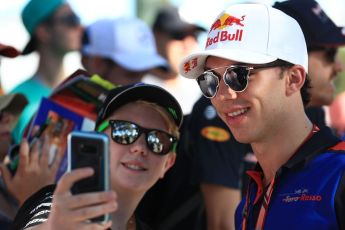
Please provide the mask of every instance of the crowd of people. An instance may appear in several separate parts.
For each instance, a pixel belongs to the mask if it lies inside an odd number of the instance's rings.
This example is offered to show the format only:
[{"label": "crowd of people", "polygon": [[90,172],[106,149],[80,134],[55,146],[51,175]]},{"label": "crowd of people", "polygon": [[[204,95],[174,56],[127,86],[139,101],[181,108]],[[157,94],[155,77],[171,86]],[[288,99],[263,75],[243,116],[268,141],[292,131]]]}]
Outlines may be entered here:
[{"label": "crowd of people", "polygon": [[[21,17],[30,39],[22,51],[0,42],[0,55],[6,59],[37,52],[39,60],[36,72],[9,92],[0,89],[0,229],[105,229],[132,230],[147,229],[162,230],[187,229],[191,230],[276,229],[345,229],[345,116],[343,112],[343,93],[335,97],[335,79],[344,69],[345,64],[338,55],[345,42],[345,30],[334,23],[315,0],[288,0],[276,2],[271,6],[263,3],[250,3],[232,4],[221,11],[208,28],[186,22],[180,16],[177,7],[165,6],[159,10],[151,27],[142,20],[135,17],[103,18],[88,25],[82,25],[78,16],[65,0],[53,0],[42,4],[42,0],[29,0],[22,11]],[[98,87],[93,88],[89,85],[82,88],[97,97],[91,112],[85,115],[95,132],[102,132],[109,137],[110,190],[83,194],[72,194],[71,189],[74,184],[94,174],[93,169],[85,168],[61,172],[66,158],[66,146],[55,146],[61,149],[52,156],[50,136],[44,134],[45,126],[32,126],[38,110],[46,98],[54,99],[58,106],[64,107],[71,101],[87,107],[75,95],[86,94],[69,86],[79,72]],[[69,76],[64,72],[63,59],[71,51],[80,51],[82,69]],[[89,220],[110,213],[110,218],[104,224]],[[207,36],[202,48],[198,42],[198,36],[202,33]],[[63,97],[56,94],[65,91]]]}]

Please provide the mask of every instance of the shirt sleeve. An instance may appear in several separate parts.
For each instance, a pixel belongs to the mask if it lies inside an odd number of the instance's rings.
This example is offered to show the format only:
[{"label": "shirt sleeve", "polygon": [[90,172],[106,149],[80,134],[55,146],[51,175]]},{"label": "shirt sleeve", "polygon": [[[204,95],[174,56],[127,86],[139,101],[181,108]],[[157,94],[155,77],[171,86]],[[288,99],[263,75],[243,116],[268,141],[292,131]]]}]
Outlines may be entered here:
[{"label": "shirt sleeve", "polygon": [[53,194],[56,186],[54,185],[50,185],[43,188],[31,196],[23,205],[19,210],[13,222],[11,229],[25,229],[45,222],[48,218],[50,212],[52,201]]}]

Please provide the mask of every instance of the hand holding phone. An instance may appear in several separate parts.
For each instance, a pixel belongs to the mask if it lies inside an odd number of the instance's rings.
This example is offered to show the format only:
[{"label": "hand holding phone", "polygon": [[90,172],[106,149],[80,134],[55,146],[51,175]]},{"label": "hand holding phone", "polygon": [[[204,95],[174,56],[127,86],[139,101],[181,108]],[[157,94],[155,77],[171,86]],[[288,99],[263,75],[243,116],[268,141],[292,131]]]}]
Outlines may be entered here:
[{"label": "hand holding phone", "polygon": [[49,223],[45,226],[41,225],[43,229],[98,229],[111,229],[112,221],[104,222],[91,222],[90,218],[107,213],[110,213],[116,211],[118,207],[116,195],[115,191],[102,192],[97,195],[93,193],[78,194],[76,195],[71,194],[70,190],[73,184],[83,179],[91,176],[94,172],[89,168],[82,168],[80,169],[76,169],[66,173],[61,177],[54,191],[54,198],[51,206],[37,210],[36,210],[34,214],[41,212],[45,209],[51,210],[50,211],[48,219],[45,223]]},{"label": "hand holding phone", "polygon": [[[89,167],[93,168],[94,174],[90,177],[81,180],[77,182],[73,185],[71,190],[73,194],[87,193],[94,192],[105,191],[109,191],[110,187],[109,156],[109,139],[107,135],[102,133],[92,132],[72,131],[68,136],[68,171],[70,171],[78,168]],[[91,219],[91,221],[96,222],[104,222],[108,221],[110,215],[105,215],[95,218]]]}]

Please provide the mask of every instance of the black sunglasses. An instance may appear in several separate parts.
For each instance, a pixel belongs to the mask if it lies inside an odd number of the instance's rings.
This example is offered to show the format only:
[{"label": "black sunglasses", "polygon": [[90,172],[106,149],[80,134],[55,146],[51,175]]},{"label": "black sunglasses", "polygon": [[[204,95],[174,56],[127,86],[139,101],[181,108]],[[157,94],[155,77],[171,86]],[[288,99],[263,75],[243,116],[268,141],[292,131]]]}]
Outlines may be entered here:
[{"label": "black sunglasses", "polygon": [[144,128],[134,123],[129,121],[117,120],[110,120],[101,124],[97,130],[98,131],[104,131],[110,124],[111,128],[111,137],[114,142],[124,145],[128,145],[133,143],[144,133],[146,136],[146,142],[147,146],[154,154],[159,155],[165,155],[171,151],[175,152],[178,139],[164,131],[155,129],[150,129]]},{"label": "black sunglasses", "polygon": [[218,67],[213,69],[207,70],[197,77],[197,81],[202,92],[205,97],[209,98],[213,98],[217,93],[219,86],[219,82],[221,77],[220,74],[213,70],[222,68],[226,68],[226,69],[223,75],[223,79],[226,85],[234,91],[237,92],[243,92],[247,88],[250,74],[250,71],[259,69],[270,68],[281,66],[282,64],[274,63],[270,65],[255,66],[251,67],[238,65],[234,65],[222,67]]},{"label": "black sunglasses", "polygon": [[186,38],[187,36],[191,36],[195,38],[196,40],[198,36],[198,32],[193,30],[189,30],[191,31],[178,31],[170,32],[169,34],[170,38],[177,40],[182,40]]},{"label": "black sunglasses", "polygon": [[77,15],[73,14],[68,14],[63,16],[54,18],[50,18],[47,22],[51,24],[59,24],[64,25],[70,27],[76,27],[80,25],[80,19]]}]

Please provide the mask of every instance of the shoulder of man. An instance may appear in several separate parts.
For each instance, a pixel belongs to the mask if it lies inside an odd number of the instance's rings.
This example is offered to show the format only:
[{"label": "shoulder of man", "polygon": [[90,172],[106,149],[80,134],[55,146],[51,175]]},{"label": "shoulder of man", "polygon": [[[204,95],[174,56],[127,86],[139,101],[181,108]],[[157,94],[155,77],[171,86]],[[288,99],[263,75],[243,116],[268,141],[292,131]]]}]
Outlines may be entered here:
[{"label": "shoulder of man", "polygon": [[345,154],[345,141],[341,141],[328,149],[331,151],[337,152]]},{"label": "shoulder of man", "polygon": [[[335,197],[335,207],[337,218],[340,228],[341,229],[345,229],[345,223],[343,218],[345,214],[345,170],[344,170],[341,176],[341,178],[339,182]],[[343,162],[344,166],[345,164],[345,141],[342,141],[328,149],[331,150],[329,151],[336,152],[335,156],[340,156],[339,159],[339,163]]]}]

